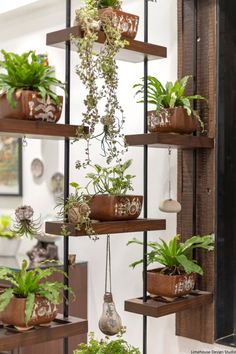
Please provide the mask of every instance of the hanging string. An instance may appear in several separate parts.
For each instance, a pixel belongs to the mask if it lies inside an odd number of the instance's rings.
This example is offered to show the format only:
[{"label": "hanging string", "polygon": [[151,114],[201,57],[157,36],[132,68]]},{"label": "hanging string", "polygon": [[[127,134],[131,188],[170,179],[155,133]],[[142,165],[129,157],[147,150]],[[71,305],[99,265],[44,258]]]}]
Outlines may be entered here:
[{"label": "hanging string", "polygon": [[[111,287],[111,258],[110,241],[110,235],[107,235],[106,248],[106,259],[105,276],[105,293],[110,292],[110,293],[112,292]],[[108,289],[108,275],[109,277],[109,292]]]},{"label": "hanging string", "polygon": [[169,176],[169,200],[171,200],[171,149],[172,148],[168,147],[168,160]]}]

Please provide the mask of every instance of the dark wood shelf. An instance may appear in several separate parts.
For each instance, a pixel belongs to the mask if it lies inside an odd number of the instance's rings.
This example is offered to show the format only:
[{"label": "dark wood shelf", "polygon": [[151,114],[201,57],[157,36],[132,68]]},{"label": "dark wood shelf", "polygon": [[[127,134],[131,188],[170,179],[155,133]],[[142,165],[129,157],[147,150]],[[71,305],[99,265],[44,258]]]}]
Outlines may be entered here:
[{"label": "dark wood shelf", "polygon": [[128,135],[125,137],[128,145],[133,146],[140,146],[147,145],[154,148],[168,148],[169,146],[173,148],[189,149],[208,148],[214,148],[214,139],[209,137],[201,136],[185,135],[166,133],[149,133],[147,134]]},{"label": "dark wood shelf", "polygon": [[2,135],[21,136],[25,136],[31,138],[59,139],[66,137],[70,138],[74,138],[76,135],[76,131],[79,126],[73,125],[50,123],[39,121],[30,120],[6,119],[0,119],[0,134]]},{"label": "dark wood shelf", "polygon": [[[134,220],[124,221],[94,222],[93,229],[97,235],[122,233],[147,231],[164,230],[166,229],[166,221],[162,219],[138,219]],[[85,230],[77,231],[76,229],[76,225],[71,223],[66,224],[62,222],[46,222],[45,228],[45,232],[50,234],[59,235],[61,234],[61,229],[64,224],[71,236],[86,236]]]},{"label": "dark wood shelf", "polygon": [[125,301],[125,310],[129,312],[152,317],[160,317],[186,310],[190,308],[198,307],[212,303],[213,299],[213,294],[209,292],[200,291],[195,289],[188,297],[182,298],[177,299],[172,302],[165,302],[161,300],[156,300],[152,298],[148,297],[148,301],[144,303],[142,298],[137,298]]},{"label": "dark wood shelf", "polygon": [[[149,60],[153,60],[157,59],[166,58],[167,54],[167,50],[166,47],[161,46],[149,43],[145,43],[140,41],[129,39],[129,45],[127,46],[118,53],[117,58],[119,60],[131,62],[135,63],[136,62],[142,62],[145,56]],[[47,34],[47,38],[46,41],[47,45],[56,47],[61,48],[65,48],[65,42],[70,40],[72,35],[76,37],[80,37],[81,33],[79,27],[80,26],[74,26],[67,29],[64,29],[53,32]],[[98,32],[98,41],[95,49],[98,49],[105,40],[105,36],[103,32]],[[74,50],[73,45],[72,48]]]},{"label": "dark wood shelf", "polygon": [[8,330],[1,325],[0,326],[0,351],[9,350],[16,348],[45,342],[58,339],[60,338],[74,336],[80,334],[87,333],[88,329],[88,324],[87,320],[71,317],[65,320],[63,319],[62,315],[58,315],[57,319],[55,319],[50,327],[38,327],[25,332],[17,332],[12,326],[12,331]]}]

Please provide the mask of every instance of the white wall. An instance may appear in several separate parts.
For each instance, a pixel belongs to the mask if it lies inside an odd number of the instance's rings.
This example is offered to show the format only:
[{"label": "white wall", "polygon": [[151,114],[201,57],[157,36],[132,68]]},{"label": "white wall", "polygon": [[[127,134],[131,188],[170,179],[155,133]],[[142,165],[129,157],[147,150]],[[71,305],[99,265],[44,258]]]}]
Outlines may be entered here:
[{"label": "white wall", "polygon": [[[48,51],[50,63],[56,66],[57,76],[63,80],[64,74],[64,51],[58,49],[45,46],[45,33],[64,27],[64,2],[55,1],[35,11],[30,8],[21,14],[20,19],[16,11],[5,16],[0,16],[0,33],[1,47],[5,49],[20,52],[35,48],[39,53]],[[37,214],[46,215],[53,212],[55,202],[50,192],[50,176],[55,172],[63,170],[63,143],[33,140],[29,140],[28,145],[24,150],[24,195],[22,199],[16,198],[0,198],[0,208],[5,211],[14,208],[20,203],[33,205]],[[122,311],[125,299],[141,296],[142,292],[142,268],[131,270],[128,265],[134,260],[141,256],[142,250],[138,247],[125,245],[133,236],[142,237],[140,233],[115,235],[111,237],[113,284],[113,293],[117,308],[127,329],[127,338],[133,344],[142,348],[142,317]],[[150,13],[149,41],[161,45],[167,46],[168,52],[168,59],[149,62],[149,73],[158,76],[163,82],[176,79],[177,73],[177,0],[163,0],[149,5]],[[89,290],[88,294],[89,318],[89,329],[95,331],[100,336],[97,324],[101,312],[104,287],[105,237],[101,237],[95,244],[86,237],[78,239],[70,238],[70,252],[77,254],[78,260],[88,260],[89,272]],[[160,236],[168,238],[174,235],[176,231],[176,219],[175,215],[162,214],[158,209],[159,202],[167,197],[168,186],[167,175],[167,150],[149,149],[149,175],[148,179],[149,207],[149,217],[166,218],[167,222],[167,231],[149,233],[149,239],[156,239]],[[156,319],[148,319],[148,354],[189,354],[193,350],[211,348],[218,348],[175,336],[175,315]],[[119,97],[124,108],[126,117],[125,134],[142,133],[143,117],[142,106],[135,103],[132,85],[143,76],[143,64],[134,64],[119,62]],[[76,53],[72,53],[72,68],[71,123],[80,124],[83,102],[83,90],[77,76],[73,72],[78,59]],[[133,159],[132,173],[136,175],[134,185],[136,193],[142,193],[142,148],[130,148],[127,157]],[[83,183],[84,179],[83,173],[79,173],[74,167],[74,162],[83,155],[83,147],[77,143],[71,146],[71,179]],[[38,185],[33,180],[30,170],[30,166],[32,159],[38,157],[42,158],[46,168],[45,174]],[[143,6],[141,1],[129,0],[125,4],[124,9],[140,15],[141,19],[138,39],[143,39]],[[176,193],[176,151],[172,151],[172,171],[173,198]],[[21,252],[29,249],[29,240],[22,245]],[[78,2],[73,1],[73,7],[78,6]],[[92,149],[95,153],[96,146]]]}]

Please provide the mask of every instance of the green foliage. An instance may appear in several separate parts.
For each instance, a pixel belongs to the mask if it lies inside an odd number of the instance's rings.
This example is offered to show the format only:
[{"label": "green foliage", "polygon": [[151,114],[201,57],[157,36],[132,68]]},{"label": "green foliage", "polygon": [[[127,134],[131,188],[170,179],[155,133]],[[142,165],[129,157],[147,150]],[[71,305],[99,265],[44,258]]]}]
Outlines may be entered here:
[{"label": "green foliage", "polygon": [[135,176],[128,174],[126,174],[126,170],[131,166],[132,160],[128,160],[122,164],[121,163],[112,167],[103,167],[97,164],[93,166],[95,171],[94,173],[88,173],[85,177],[91,180],[88,184],[87,189],[91,183],[92,184],[95,194],[125,195],[129,190],[133,190],[132,185],[132,180]]},{"label": "green foliage", "polygon": [[98,0],[98,8],[100,9],[110,7],[116,8],[120,8],[121,6],[121,1],[119,0]]},{"label": "green foliage", "polygon": [[0,88],[1,92],[6,94],[9,103],[14,109],[16,106],[16,102],[14,94],[21,90],[39,91],[43,98],[47,98],[49,96],[54,103],[59,107],[61,104],[60,100],[53,90],[53,87],[59,87],[65,90],[65,85],[59,80],[54,77],[54,67],[45,64],[45,57],[43,56],[39,58],[35,53],[35,51],[26,52],[21,55],[10,52],[6,52],[5,50],[1,50],[4,60],[0,62],[0,68],[4,69],[7,73],[0,73]]},{"label": "green foliage", "polygon": [[27,271],[28,264],[26,260],[22,262],[21,270],[19,271],[13,270],[9,268],[1,267],[0,270],[0,279],[11,283],[12,287],[5,290],[0,296],[0,312],[4,310],[9,303],[12,297],[14,296],[26,299],[25,320],[27,325],[31,317],[33,311],[34,303],[35,296],[38,295],[46,298],[54,304],[57,305],[63,301],[62,290],[67,290],[73,294],[73,291],[62,283],[58,282],[51,282],[47,281],[48,277],[55,273],[66,275],[63,271],[56,267],[38,268],[32,269]]},{"label": "green foliage", "polygon": [[115,337],[118,338],[114,340],[110,340],[110,338],[106,336],[105,338],[99,341],[95,339],[95,335],[92,331],[89,335],[89,340],[88,344],[83,344],[85,343],[80,344],[78,348],[74,352],[74,354],[140,354],[140,350],[128,344],[129,343],[122,338],[124,332],[122,332]]},{"label": "green foliage", "polygon": [[[197,119],[203,128],[203,124],[199,116],[196,111],[192,109],[191,102],[194,100],[205,100],[205,98],[199,95],[186,96],[184,93],[190,76],[186,76],[179,80],[176,80],[174,83],[170,82],[166,83],[165,88],[157,78],[152,76],[148,76],[147,82],[148,86],[147,88],[148,98],[148,103],[156,106],[157,114],[161,109],[166,108],[183,107],[187,112],[189,116],[192,115]],[[133,86],[136,90],[137,88],[136,95],[141,95],[142,98],[144,93],[144,86],[143,82]],[[143,97],[142,99],[137,102],[143,103]],[[144,81],[144,78],[141,79]]]},{"label": "green foliage", "polygon": [[[148,265],[157,262],[166,267],[163,271],[168,271],[168,274],[174,275],[183,272],[189,274],[193,272],[203,275],[203,271],[201,267],[197,264],[197,261],[192,259],[192,250],[197,248],[201,248],[210,251],[214,249],[214,243],[212,235],[200,236],[193,236],[183,243],[179,242],[179,235],[177,235],[167,244],[162,238],[161,243],[155,242],[149,242],[147,246],[151,248],[151,251],[147,253],[147,261]],[[127,244],[136,244],[143,245],[143,242],[136,239],[131,240]],[[143,262],[143,259],[132,263],[131,266],[134,267],[139,264]]]},{"label": "green foliage", "polygon": [[11,239],[12,238],[17,237],[17,234],[13,231],[11,229],[11,217],[8,215],[4,215],[0,216],[0,237],[3,237]]},{"label": "green foliage", "polygon": [[[91,158],[89,152],[90,140],[95,138],[101,142],[102,153],[106,158],[108,164],[114,159],[119,163],[121,152],[125,151],[126,147],[122,130],[124,119],[123,110],[120,104],[117,96],[118,82],[117,64],[115,58],[120,49],[124,47],[128,42],[121,38],[121,32],[114,24],[111,18],[107,16],[100,16],[98,10],[98,0],[85,0],[85,6],[76,11],[78,21],[84,33],[83,37],[73,39],[80,59],[80,64],[76,67],[76,71],[87,92],[84,103],[86,109],[83,115],[82,124],[82,128],[77,131],[77,140],[83,139],[87,140],[86,158],[83,163],[79,160],[76,165],[77,168],[85,167],[91,163]],[[105,34],[105,41],[99,51],[94,50],[94,46],[98,39],[98,30],[102,27]],[[89,127],[89,134],[84,132],[84,126]]]}]

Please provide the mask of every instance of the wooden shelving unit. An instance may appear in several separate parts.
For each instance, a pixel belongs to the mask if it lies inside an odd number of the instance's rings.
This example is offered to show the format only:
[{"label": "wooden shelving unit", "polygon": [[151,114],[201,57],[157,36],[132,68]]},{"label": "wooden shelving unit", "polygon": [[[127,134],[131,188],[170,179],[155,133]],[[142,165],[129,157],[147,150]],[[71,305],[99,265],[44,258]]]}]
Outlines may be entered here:
[{"label": "wooden shelving unit", "polygon": [[[76,138],[76,131],[79,126],[73,125],[53,123],[49,123],[40,121],[32,120],[4,119],[0,119],[0,134],[4,135],[17,136],[25,136],[30,138],[49,139],[61,139],[66,137],[69,138]],[[84,128],[85,131],[88,132],[88,129]]]},{"label": "wooden shelving unit", "polygon": [[[135,219],[137,220],[120,221],[98,222],[94,222],[93,227],[94,230],[97,235],[110,234],[122,233],[135,232],[147,231],[164,230],[166,229],[166,221],[162,219]],[[71,236],[78,237],[83,236],[87,236],[85,230],[78,231],[75,224],[69,223],[66,224],[62,222],[46,222],[45,228],[45,232],[50,234],[59,235],[61,234],[61,229],[64,224]]]},{"label": "wooden shelving unit", "polygon": [[58,315],[58,316],[52,323],[51,327],[40,327],[24,332],[19,332],[14,329],[14,327],[8,327],[12,330],[9,330],[0,325],[0,351],[6,351],[11,350],[15,348],[22,347],[26,346],[58,339],[60,338],[74,336],[80,334],[86,333],[88,330],[88,324],[87,320],[71,317],[67,319],[63,319],[62,315]]},{"label": "wooden shelving unit", "polygon": [[[141,62],[146,57],[150,60],[154,60],[159,59],[166,58],[167,54],[167,50],[166,47],[161,46],[149,43],[145,43],[140,41],[134,40],[129,39],[129,45],[120,51],[117,57],[118,61],[119,60],[136,63]],[[81,32],[78,25],[73,27],[67,28],[53,32],[47,34],[47,45],[52,46],[59,48],[65,48],[65,42],[71,39],[71,36],[77,37],[81,37]],[[99,49],[99,46],[104,43],[105,37],[104,33],[100,31],[98,34],[98,41],[95,49]],[[73,45],[71,50],[74,50]]]},{"label": "wooden shelving unit", "polygon": [[148,297],[147,302],[143,302],[143,298],[137,298],[125,301],[125,305],[124,306],[126,311],[138,314],[157,318],[189,309],[190,308],[198,308],[201,306],[206,305],[212,303],[213,299],[213,294],[209,292],[199,291],[195,290],[188,297],[184,298],[179,298],[171,302],[167,302],[160,300],[154,298]]},{"label": "wooden shelving unit", "polygon": [[169,148],[167,147],[186,149],[202,149],[200,148],[208,149],[212,149],[214,146],[214,139],[208,137],[202,136],[185,135],[165,133],[150,133],[148,134],[126,135],[125,137],[128,145],[133,146],[140,146],[147,145],[154,148]]}]

